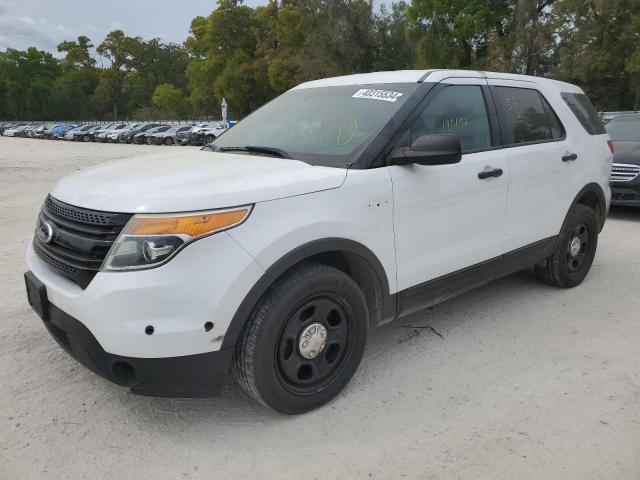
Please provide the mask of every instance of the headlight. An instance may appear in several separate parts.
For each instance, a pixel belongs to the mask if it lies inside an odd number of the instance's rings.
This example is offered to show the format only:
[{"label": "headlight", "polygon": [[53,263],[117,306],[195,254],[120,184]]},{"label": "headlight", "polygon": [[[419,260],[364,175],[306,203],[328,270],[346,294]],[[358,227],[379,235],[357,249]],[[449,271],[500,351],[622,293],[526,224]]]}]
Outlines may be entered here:
[{"label": "headlight", "polygon": [[144,214],[134,215],[125,227],[110,250],[103,263],[102,270],[110,271],[143,269],[155,267],[167,262],[180,250],[190,243],[199,239],[237,226],[244,222],[251,212],[251,205],[232,209],[180,214]]}]

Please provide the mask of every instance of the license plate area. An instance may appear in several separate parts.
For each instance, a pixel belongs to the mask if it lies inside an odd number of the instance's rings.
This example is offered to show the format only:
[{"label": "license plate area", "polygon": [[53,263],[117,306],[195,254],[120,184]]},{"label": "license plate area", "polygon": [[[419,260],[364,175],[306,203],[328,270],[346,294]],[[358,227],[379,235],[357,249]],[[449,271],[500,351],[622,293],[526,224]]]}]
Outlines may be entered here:
[{"label": "license plate area", "polygon": [[48,308],[49,302],[47,297],[46,286],[33,275],[33,273],[29,271],[24,274],[26,290],[29,304],[42,320],[48,320]]}]

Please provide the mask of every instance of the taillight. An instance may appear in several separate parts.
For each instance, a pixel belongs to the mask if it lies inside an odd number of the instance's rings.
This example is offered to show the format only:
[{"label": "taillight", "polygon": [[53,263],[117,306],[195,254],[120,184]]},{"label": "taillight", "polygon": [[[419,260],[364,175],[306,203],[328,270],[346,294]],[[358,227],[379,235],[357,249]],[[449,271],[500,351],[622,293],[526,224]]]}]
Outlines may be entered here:
[{"label": "taillight", "polygon": [[614,153],[615,148],[613,143],[612,140],[608,140],[607,143],[609,148],[612,154],[613,153]]}]

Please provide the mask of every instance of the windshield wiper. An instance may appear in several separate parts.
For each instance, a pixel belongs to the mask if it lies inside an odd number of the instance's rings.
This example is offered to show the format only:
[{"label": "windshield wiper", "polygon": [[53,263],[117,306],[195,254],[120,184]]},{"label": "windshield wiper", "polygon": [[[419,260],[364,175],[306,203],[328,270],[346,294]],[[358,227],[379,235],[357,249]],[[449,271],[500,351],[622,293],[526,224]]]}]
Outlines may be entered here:
[{"label": "windshield wiper", "polygon": [[258,146],[248,145],[241,147],[231,147],[209,146],[216,151],[224,152],[231,151],[243,151],[269,154],[277,156],[281,158],[291,159],[291,156],[285,151],[281,149],[273,147],[263,146]]}]

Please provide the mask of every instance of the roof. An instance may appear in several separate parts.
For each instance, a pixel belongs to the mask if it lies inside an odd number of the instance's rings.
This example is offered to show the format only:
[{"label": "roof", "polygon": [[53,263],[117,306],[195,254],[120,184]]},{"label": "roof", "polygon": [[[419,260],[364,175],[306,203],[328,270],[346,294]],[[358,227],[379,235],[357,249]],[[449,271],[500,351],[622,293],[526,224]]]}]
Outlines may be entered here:
[{"label": "roof", "polygon": [[320,79],[301,84],[293,89],[299,89],[314,88],[330,86],[337,86],[371,84],[400,83],[439,82],[449,78],[480,78],[502,80],[512,80],[550,87],[566,92],[583,93],[580,88],[571,84],[551,79],[539,77],[506,73],[477,71],[478,70],[431,69],[433,70],[406,70],[366,73]]}]

